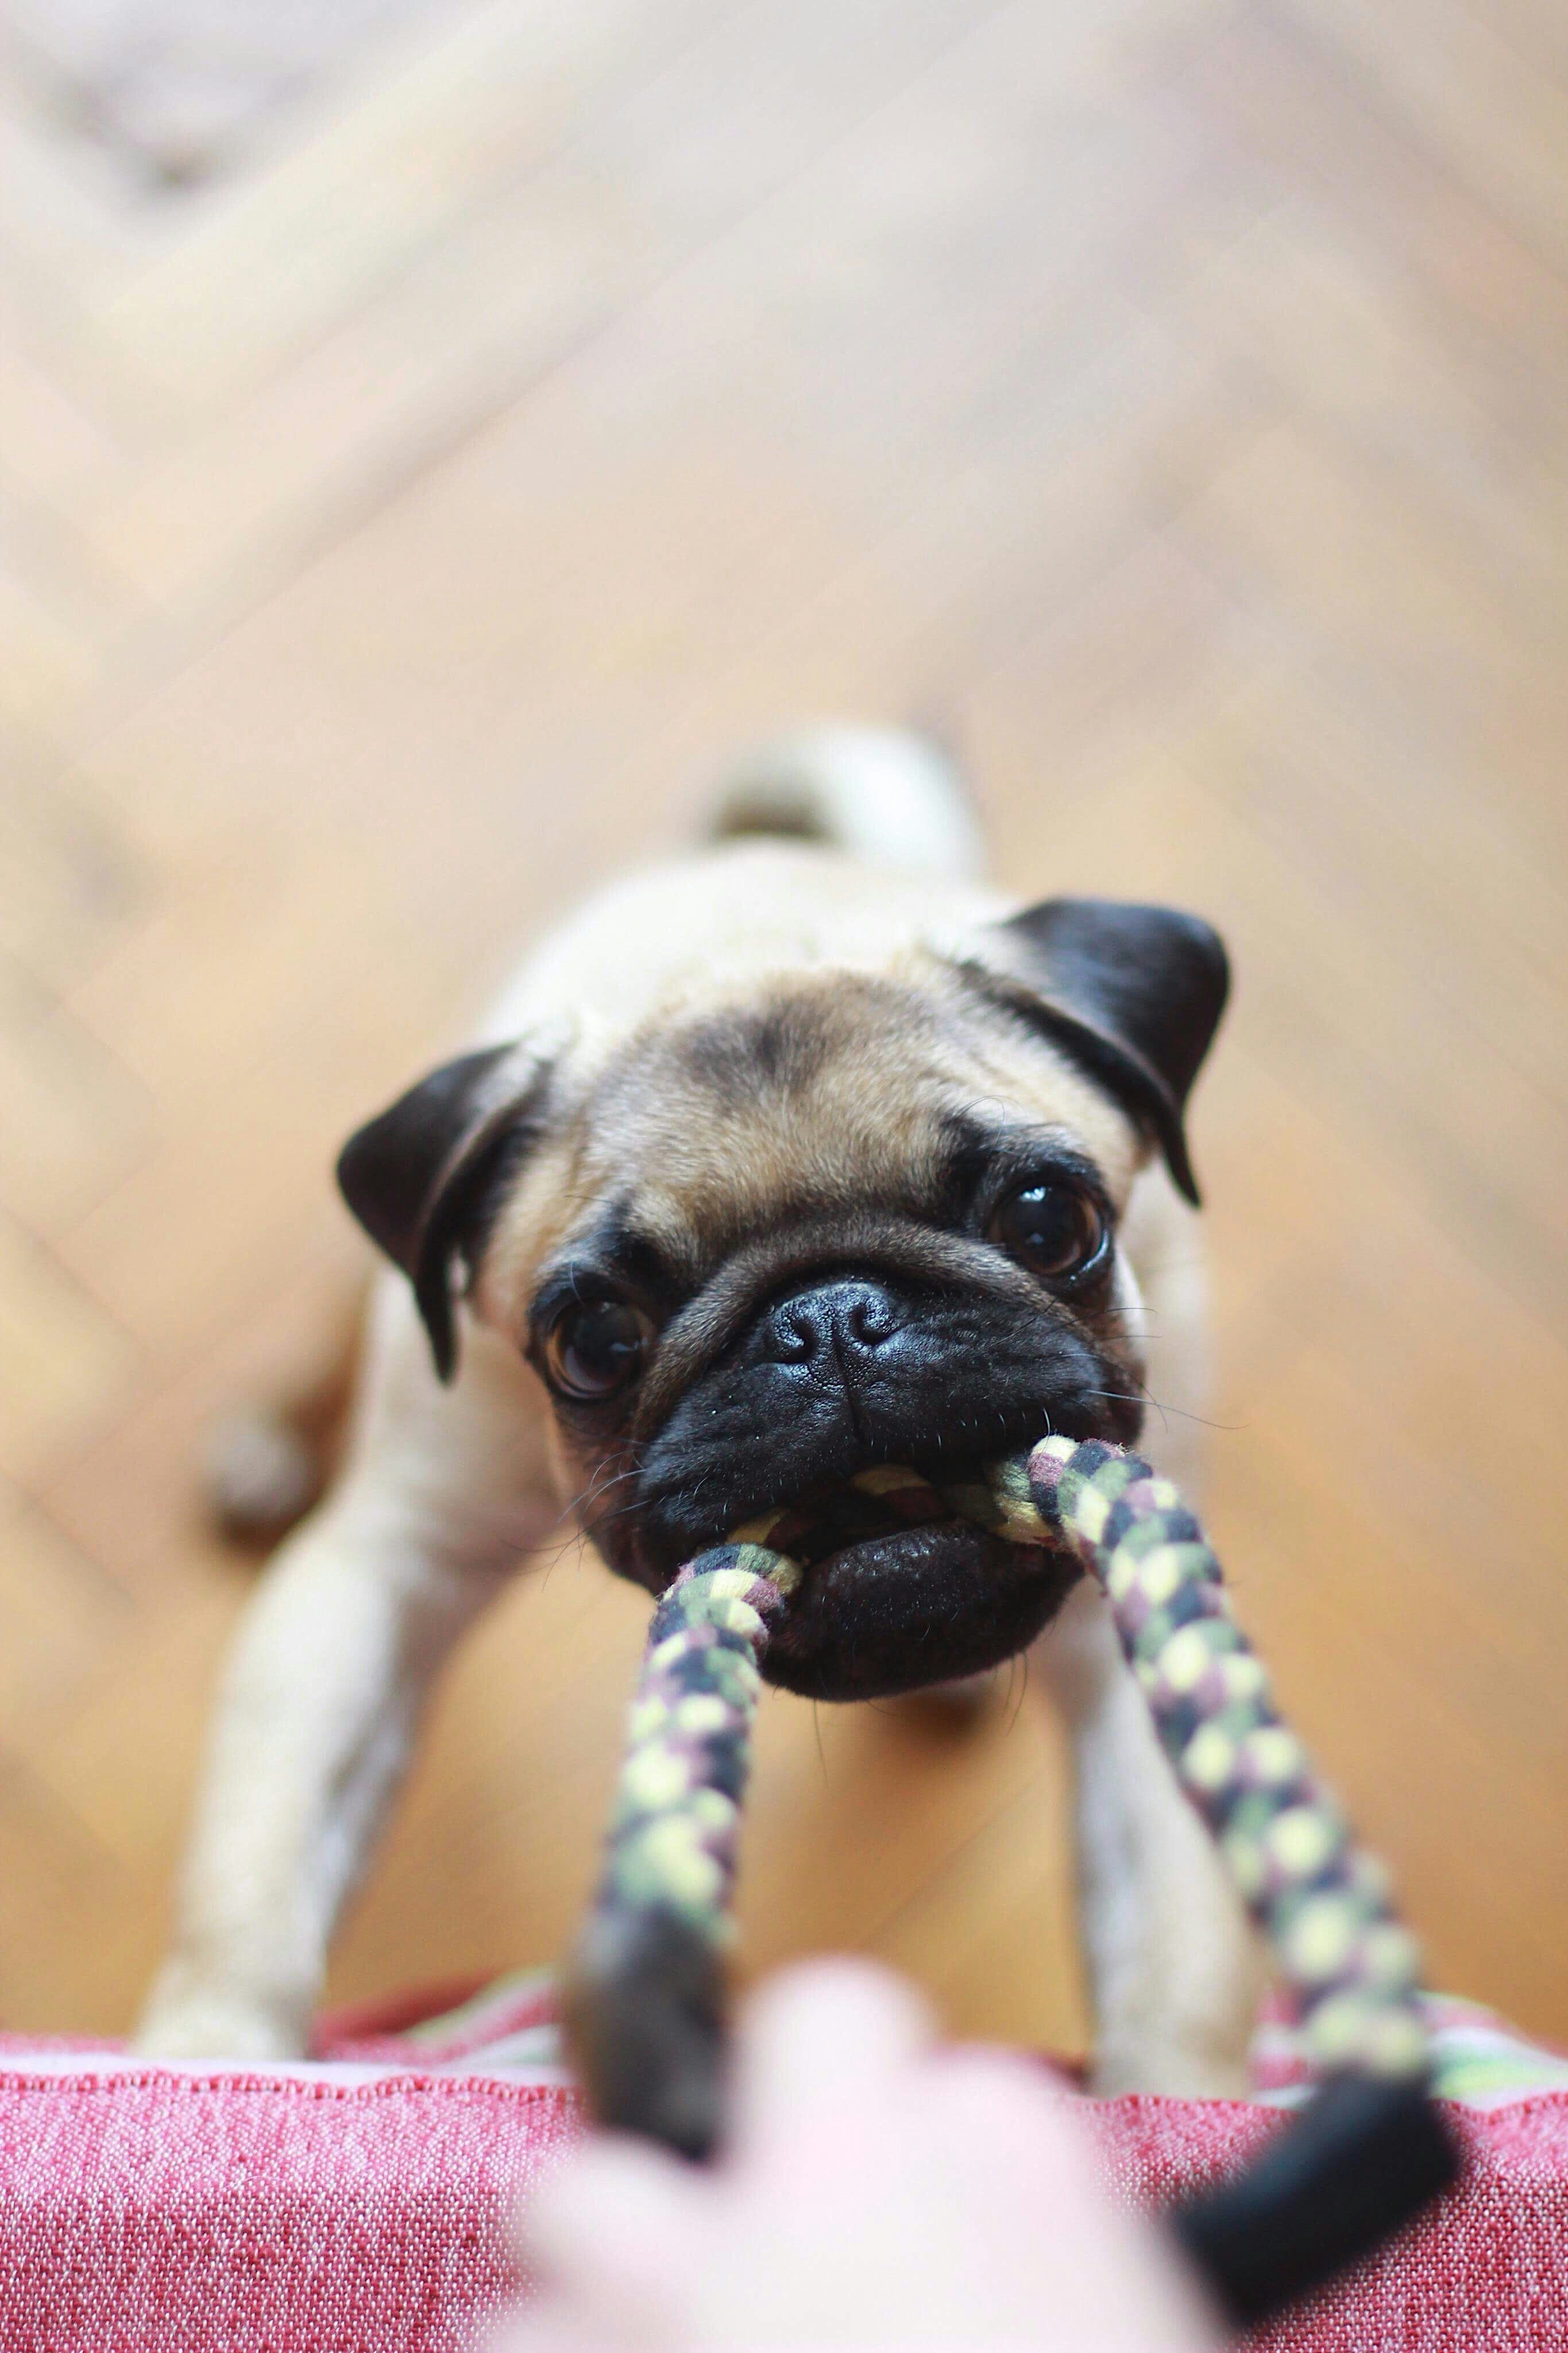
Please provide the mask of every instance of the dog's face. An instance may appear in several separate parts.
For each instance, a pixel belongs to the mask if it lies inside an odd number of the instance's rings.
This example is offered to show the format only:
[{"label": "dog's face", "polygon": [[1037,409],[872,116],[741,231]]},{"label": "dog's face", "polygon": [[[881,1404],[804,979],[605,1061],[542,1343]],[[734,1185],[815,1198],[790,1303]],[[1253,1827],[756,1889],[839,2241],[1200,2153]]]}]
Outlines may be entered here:
[{"label": "dog's face", "polygon": [[[569,1050],[499,1050],[447,1066],[350,1142],[341,1169],[350,1204],[415,1279],[442,1371],[452,1367],[454,1273],[483,1321],[511,1334],[549,1389],[567,1476],[584,1527],[613,1568],[658,1593],[685,1560],[771,1505],[833,1497],[861,1469],[895,1462],[950,1479],[1055,1431],[1132,1441],[1142,1419],[1134,1287],[1117,1244],[1118,1213],[1153,1139],[1190,1191],[1180,1109],[1225,999],[1224,955],[1207,928],[1158,911],[1058,901],[1008,926],[963,962],[913,951],[889,972],[780,975],[641,1026],[584,1070]],[[822,1698],[868,1697],[977,1671],[1024,1648],[1062,1601],[1071,1575],[1058,1556],[1010,1546],[955,1519],[916,1529],[877,1525],[874,1512],[858,1539],[808,1567],[766,1657],[771,1680]]]}]

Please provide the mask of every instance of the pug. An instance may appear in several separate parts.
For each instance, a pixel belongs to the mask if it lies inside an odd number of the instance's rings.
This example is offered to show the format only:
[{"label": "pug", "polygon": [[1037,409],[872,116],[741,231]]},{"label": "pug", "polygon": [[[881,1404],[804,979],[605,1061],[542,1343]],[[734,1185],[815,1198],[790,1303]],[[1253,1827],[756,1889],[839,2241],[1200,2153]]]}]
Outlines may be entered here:
[{"label": "pug", "polygon": [[[828,1497],[868,1466],[900,1462],[949,1480],[1050,1431],[1137,1441],[1151,1393],[1189,1409],[1198,1396],[1204,1328],[1184,1107],[1226,1001],[1227,959],[1198,916],[1111,900],[1058,897],[1020,908],[987,886],[969,801],[943,754],[917,736],[833,727],[775,744],[731,775],[701,848],[598,895],[527,961],[471,1049],[430,1073],[349,1139],[337,1172],[348,1206],[389,1263],[369,1307],[361,1387],[341,1475],[278,1554],[243,1621],[221,1692],[172,1952],[157,1978],[138,2038],[147,2054],[278,2060],[302,2051],[332,1928],[403,1771],[431,1683],[458,1636],[571,1512],[609,1569],[657,1595],[688,1558],[773,1504]],[[1100,2089],[1220,2094],[1239,2089],[1258,1988],[1254,1949],[1204,1834],[1175,1788],[1095,1594],[1073,1587],[1059,1560],[950,1523],[871,1528],[810,1567],[765,1657],[770,1681],[818,1700],[858,1702],[977,1675],[1028,1650],[1071,1735],[1080,1921]],[[1152,1451],[1186,1482],[1194,1467],[1158,1423]]]}]

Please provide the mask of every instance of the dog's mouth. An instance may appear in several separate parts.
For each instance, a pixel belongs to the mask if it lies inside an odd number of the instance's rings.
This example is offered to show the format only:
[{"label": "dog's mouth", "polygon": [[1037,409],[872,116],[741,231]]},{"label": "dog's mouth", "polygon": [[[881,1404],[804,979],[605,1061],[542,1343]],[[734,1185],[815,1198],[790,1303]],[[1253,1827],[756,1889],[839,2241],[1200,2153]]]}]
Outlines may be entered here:
[{"label": "dog's mouth", "polygon": [[[729,1446],[684,1426],[643,1468],[639,1503],[600,1544],[614,1565],[657,1594],[698,1553],[741,1535],[786,1554],[804,1570],[770,1638],[762,1670],[768,1681],[809,1697],[841,1700],[878,1697],[966,1677],[994,1668],[1026,1649],[1057,1612],[1079,1575],[1070,1556],[1007,1541],[959,1514],[945,1496],[983,1480],[985,1463],[1025,1451],[1047,1429],[1076,1437],[1135,1437],[1136,1399],[1125,1406],[1101,1362],[1086,1352],[1069,1385],[1058,1363],[1047,1393],[1038,1374],[996,1396],[1002,1375],[983,1392],[951,1367],[941,1403],[890,1396],[869,1426],[852,1429],[838,1416],[815,1446],[785,1420],[771,1442]],[[931,1437],[931,1424],[946,1424],[949,1436]]]},{"label": "dog's mouth", "polygon": [[[896,1464],[879,1464],[865,1469],[807,1499],[774,1506],[756,1514],[731,1532],[734,1541],[755,1543],[783,1553],[805,1571],[864,1543],[959,1522],[963,1516],[931,1481],[914,1469]],[[979,1482],[984,1466],[975,1466],[961,1475],[955,1467],[948,1483]]]},{"label": "dog's mouth", "polygon": [[884,1467],[803,1504],[760,1514],[734,1534],[784,1553],[804,1571],[772,1633],[763,1672],[770,1682],[805,1695],[831,1700],[874,1698],[973,1674],[996,1666],[1026,1648],[1056,1613],[1079,1572],[1068,1556],[998,1538],[960,1515],[915,1473]]}]

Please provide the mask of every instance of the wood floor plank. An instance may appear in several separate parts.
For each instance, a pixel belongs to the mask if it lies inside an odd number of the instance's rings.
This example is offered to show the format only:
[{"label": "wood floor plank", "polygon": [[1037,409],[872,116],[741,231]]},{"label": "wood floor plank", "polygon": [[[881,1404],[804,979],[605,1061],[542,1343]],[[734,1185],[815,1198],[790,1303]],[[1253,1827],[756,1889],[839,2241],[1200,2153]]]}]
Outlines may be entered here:
[{"label": "wood floor plank", "polygon": [[1054,1751],[1045,1770],[989,1821],[868,1941],[868,1950],[930,1992],[945,2031],[1075,2056],[1087,2051],[1089,2031],[1080,1962],[1071,1931],[1074,1898],[1066,1819],[1065,1760]]},{"label": "wood floor plank", "polygon": [[[75,518],[92,543],[159,602],[247,594],[391,494],[397,481],[515,400],[552,364],[717,239],[730,288],[774,288],[764,334],[813,296],[784,282],[850,210],[873,214],[859,234],[914,254],[927,174],[946,191],[944,211],[962,226],[1009,201],[1035,203],[1055,242],[1084,266],[1119,212],[1131,214],[1173,144],[1156,108],[1126,122],[1114,155],[1088,100],[1098,91],[1156,73],[1171,45],[1221,13],[1221,0],[1124,0],[1111,12],[1068,10],[1048,32],[1027,9],[972,13],[932,0],[920,11],[834,8],[766,27],[726,22],[619,105],[601,110],[578,136],[385,284],[370,275],[342,324],[138,478]],[[1006,135],[976,152],[967,79],[985,73],[1024,94]],[[667,318],[716,304],[710,288],[675,285],[665,302]],[[736,321],[728,360],[757,340],[750,321]],[[841,308],[845,288],[831,276],[815,293]],[[1047,185],[1020,186],[1026,157]],[[944,332],[959,349],[964,322],[951,318]]]},{"label": "wood floor plank", "polygon": [[64,1008],[41,1000],[34,988],[15,984],[13,967],[0,963],[0,1130],[7,1134],[6,1205],[35,1234],[50,1240],[123,1177],[147,1137],[151,1117],[148,1099],[121,1066]]},{"label": "wood floor plank", "polygon": [[10,551],[0,555],[0,720],[50,747],[72,742],[75,723],[100,674],[99,649],[93,639],[56,600],[49,583],[38,581],[34,567]]},{"label": "wood floor plank", "polygon": [[114,1406],[124,1401],[133,1383],[136,1353],[129,1338],[37,1241],[8,1217],[0,1216],[0,1371],[8,1407],[0,1430],[0,1473],[20,1483],[44,1475],[74,1443],[83,1443]]},{"label": "wood floor plank", "polygon": [[286,1263],[251,1262],[251,1293],[225,1314],[216,1336],[146,1363],[128,1409],[110,1419],[50,1477],[33,1482],[40,1507],[62,1535],[115,1586],[137,1602],[162,1609],[193,1588],[215,1587],[237,1603],[258,1572],[254,1555],[223,1544],[206,1518],[201,1489],[202,1468],[216,1423],[242,1407],[304,1387],[369,1274],[368,1257],[344,1216],[331,1213],[288,1251]]},{"label": "wood floor plank", "polygon": [[1519,364],[1511,349],[1457,333],[1455,316],[1379,249],[1351,235],[1313,200],[1291,196],[1236,234],[1234,222],[1195,225],[1194,244],[1148,268],[1151,298],[1165,323],[1206,348],[1226,353],[1282,407],[1310,418],[1331,439],[1455,521],[1486,563],[1503,562],[1548,602],[1559,595],[1565,491],[1557,451],[1556,382]]},{"label": "wood floor plank", "polygon": [[127,1599],[37,1507],[11,1487],[0,1485],[0,1754],[26,1756],[31,1743],[62,1713],[95,1670],[116,1656],[132,1613]]},{"label": "wood floor plank", "polygon": [[13,999],[21,1009],[31,997],[57,997],[83,977],[143,913],[156,883],[119,824],[39,745],[12,735],[0,740],[0,949],[16,968]]},{"label": "wood floor plank", "polygon": [[550,151],[603,86],[651,75],[719,13],[724,0],[685,0],[678,9],[650,7],[645,0],[603,0],[566,13],[514,0],[489,0],[439,33],[429,21],[408,34],[401,66],[254,178],[242,182],[205,212],[195,232],[115,288],[90,322],[106,360],[175,412],[196,413],[250,381],[457,223],[470,205]]},{"label": "wood floor plank", "polygon": [[86,485],[95,485],[100,496],[128,456],[115,433],[61,371],[58,349],[38,333],[33,311],[6,277],[0,273],[0,480],[10,498],[56,501],[82,496]]},{"label": "wood floor plank", "polygon": [[1568,86],[1568,25],[1553,0],[1494,0],[1485,14],[1495,33],[1508,43],[1526,63]]},{"label": "wood floor plank", "polygon": [[1568,268],[1568,197],[1563,189],[1563,155],[1568,149],[1568,84],[1545,72],[1508,41],[1484,8],[1466,0],[1394,0],[1380,7],[1364,6],[1360,0],[1281,0],[1285,8],[1334,45],[1398,110],[1417,133],[1556,269]]},{"label": "wood floor plank", "polygon": [[141,1957],[128,1956],[122,1922],[151,1916],[151,1904],[117,1871],[114,1862],[26,1767],[4,1759],[0,1764],[0,1862],[11,1889],[6,1935],[0,1948],[0,2014],[41,2032],[112,2031],[122,2010],[111,1988]]},{"label": "wood floor plank", "polygon": [[1243,161],[1260,198],[1310,195],[1355,241],[1382,254],[1450,312],[1458,369],[1475,347],[1489,353],[1491,366],[1549,388],[1561,380],[1568,318],[1568,280],[1420,139],[1418,128],[1380,101],[1377,87],[1289,15],[1271,8],[1249,11],[1194,55],[1181,70],[1180,95],[1215,142]]}]

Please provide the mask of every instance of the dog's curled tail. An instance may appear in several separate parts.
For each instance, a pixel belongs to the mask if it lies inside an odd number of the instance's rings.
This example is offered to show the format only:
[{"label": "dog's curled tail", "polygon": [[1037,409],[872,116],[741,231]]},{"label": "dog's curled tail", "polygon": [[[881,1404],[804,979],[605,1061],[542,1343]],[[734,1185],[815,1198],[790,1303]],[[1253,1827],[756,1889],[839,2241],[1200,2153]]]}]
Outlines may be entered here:
[{"label": "dog's curled tail", "polygon": [[934,740],[914,732],[847,724],[826,724],[773,740],[736,762],[722,780],[705,829],[709,838],[779,837],[818,843],[876,864],[962,879],[978,878],[986,867],[983,840],[967,787],[952,760]]}]

